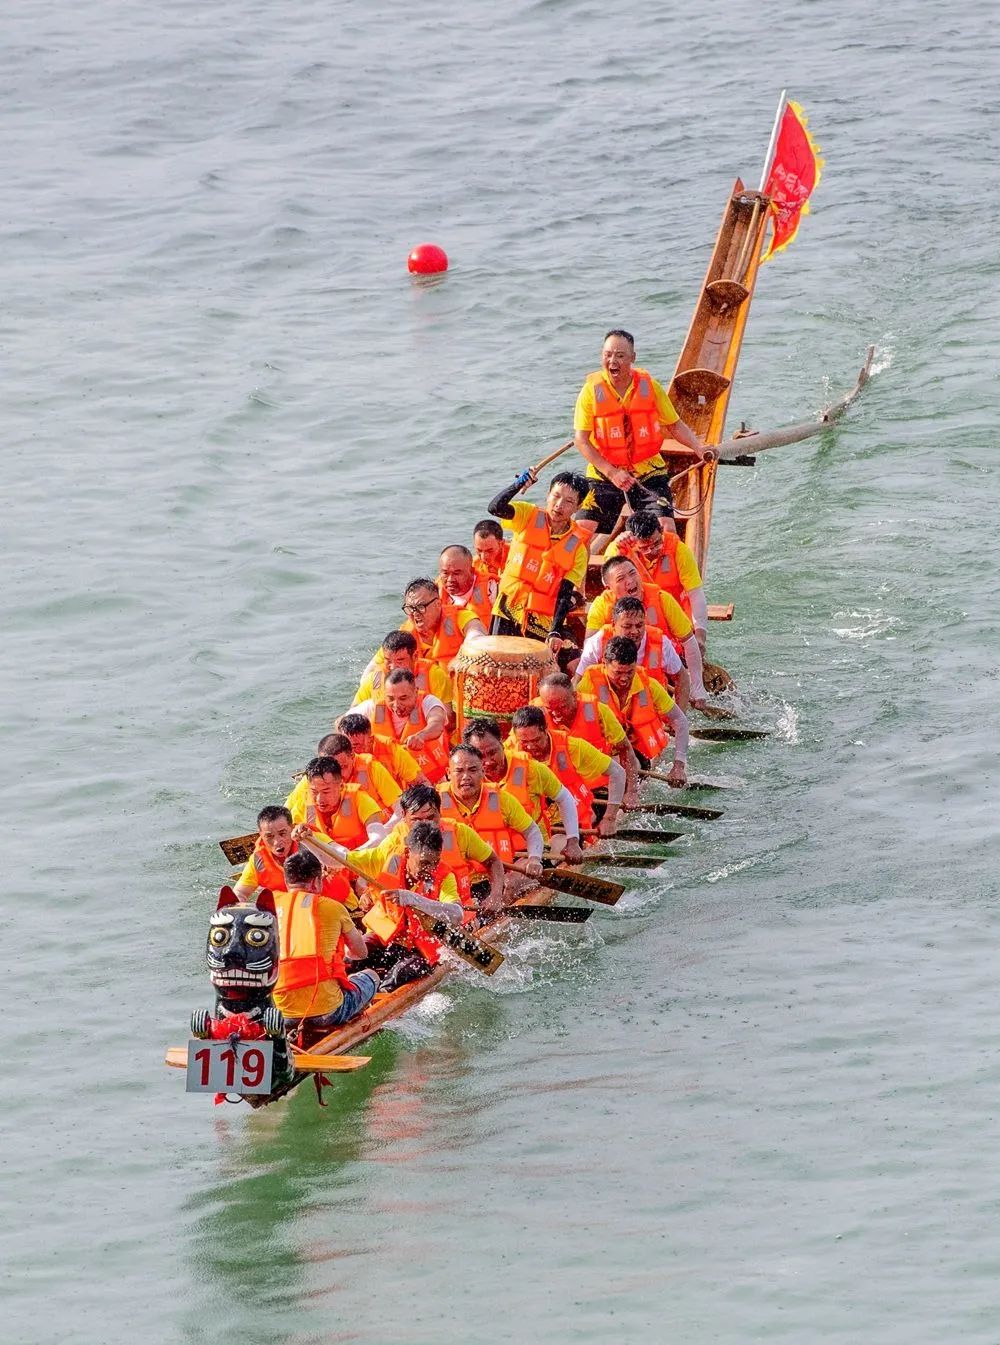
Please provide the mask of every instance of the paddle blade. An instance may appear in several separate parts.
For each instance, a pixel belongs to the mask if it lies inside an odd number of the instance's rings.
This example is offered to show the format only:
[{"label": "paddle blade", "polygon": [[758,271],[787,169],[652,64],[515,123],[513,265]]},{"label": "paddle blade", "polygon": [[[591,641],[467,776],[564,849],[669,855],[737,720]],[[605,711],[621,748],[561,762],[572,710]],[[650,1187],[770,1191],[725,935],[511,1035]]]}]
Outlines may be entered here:
[{"label": "paddle blade", "polygon": [[634,808],[626,809],[630,813],[647,813],[659,816],[677,816],[701,820],[716,820],[725,815],[722,810],[712,809],[689,805],[677,804],[666,801],[658,801],[647,804],[641,804]]},{"label": "paddle blade", "polygon": [[553,905],[512,905],[504,908],[497,914],[523,920],[540,921],[549,921],[558,923],[581,924],[587,921],[593,913],[593,908],[576,907]]},{"label": "paddle blade", "polygon": [[251,857],[258,838],[257,833],[252,833],[243,836],[220,840],[219,845],[229,863],[242,865]]},{"label": "paddle blade", "polygon": [[[622,854],[612,855],[608,855],[589,857],[585,859],[583,863],[609,867],[632,868],[649,870],[658,868],[669,861],[662,855]],[[547,875],[546,882],[550,881]]]},{"label": "paddle blade", "polygon": [[562,867],[546,869],[543,882],[551,889],[606,905],[616,905],[626,888],[622,885]]},{"label": "paddle blade", "polygon": [[690,738],[714,742],[751,741],[764,739],[770,736],[770,731],[766,730],[737,728],[733,727],[690,727]]},{"label": "paddle blade", "polygon": [[623,827],[617,830],[614,837],[608,839],[664,844],[669,844],[690,833],[685,832],[661,830],[651,828]]},{"label": "paddle blade", "polygon": [[454,927],[446,920],[411,908],[410,913],[416,917],[425,930],[436,938],[457,956],[485,975],[492,976],[504,961],[504,954],[460,927]]}]

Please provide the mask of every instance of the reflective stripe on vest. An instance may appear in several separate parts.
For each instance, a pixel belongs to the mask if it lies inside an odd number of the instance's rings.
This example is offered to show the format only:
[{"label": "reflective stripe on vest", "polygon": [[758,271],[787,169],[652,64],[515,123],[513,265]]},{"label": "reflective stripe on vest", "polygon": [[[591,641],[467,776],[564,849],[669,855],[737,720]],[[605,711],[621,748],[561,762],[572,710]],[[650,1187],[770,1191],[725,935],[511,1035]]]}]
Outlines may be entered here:
[{"label": "reflective stripe on vest", "polygon": [[592,439],[608,462],[617,467],[629,468],[656,456],[664,442],[651,376],[645,369],[633,368],[631,394],[627,406],[616,396],[601,370],[590,374],[587,381],[593,388],[595,411]]},{"label": "reflective stripe on vest", "polygon": [[476,810],[466,817],[461,813],[453,797],[449,786],[442,786],[440,792],[442,803],[442,815],[454,820],[464,822],[473,829],[480,838],[490,845],[501,860],[507,863],[513,862],[515,850],[524,847],[524,841],[520,834],[512,831],[504,822],[499,791],[495,786],[484,784]]},{"label": "reflective stripe on vest", "polygon": [[535,506],[525,525],[512,542],[499,587],[501,592],[514,607],[549,617],[554,616],[559,586],[572,568],[584,537],[574,525],[559,539],[552,539],[545,511]]}]

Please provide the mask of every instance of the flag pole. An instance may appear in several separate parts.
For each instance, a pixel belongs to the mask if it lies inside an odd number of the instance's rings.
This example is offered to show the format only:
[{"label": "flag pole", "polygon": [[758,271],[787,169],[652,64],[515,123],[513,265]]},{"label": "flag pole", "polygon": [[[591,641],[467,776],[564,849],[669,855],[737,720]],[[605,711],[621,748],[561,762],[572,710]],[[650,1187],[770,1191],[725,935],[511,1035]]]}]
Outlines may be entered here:
[{"label": "flag pole", "polygon": [[787,89],[783,89],[780,96],[760,182],[759,191],[763,193],[772,166],[781,120],[787,100]]}]

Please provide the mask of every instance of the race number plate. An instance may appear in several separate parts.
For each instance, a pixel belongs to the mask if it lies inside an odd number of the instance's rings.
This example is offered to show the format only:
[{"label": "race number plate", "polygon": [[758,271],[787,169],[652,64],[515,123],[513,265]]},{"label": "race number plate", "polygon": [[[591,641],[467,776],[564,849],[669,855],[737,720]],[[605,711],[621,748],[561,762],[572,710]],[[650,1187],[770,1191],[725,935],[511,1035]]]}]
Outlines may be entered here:
[{"label": "race number plate", "polygon": [[271,1085],[274,1042],[269,1040],[237,1043],[234,1047],[228,1040],[209,1041],[193,1039],[188,1044],[186,1091],[199,1092],[246,1094],[266,1094],[272,1091]]}]

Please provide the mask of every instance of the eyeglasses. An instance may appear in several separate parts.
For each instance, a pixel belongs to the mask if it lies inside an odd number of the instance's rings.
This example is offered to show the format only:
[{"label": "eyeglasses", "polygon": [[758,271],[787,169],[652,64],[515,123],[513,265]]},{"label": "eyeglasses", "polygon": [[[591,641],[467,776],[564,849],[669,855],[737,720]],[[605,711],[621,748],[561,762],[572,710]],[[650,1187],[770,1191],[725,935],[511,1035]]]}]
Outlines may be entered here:
[{"label": "eyeglasses", "polygon": [[425,602],[417,603],[403,604],[401,610],[409,616],[417,616],[421,615],[430,607],[440,600],[440,597],[435,597]]}]

